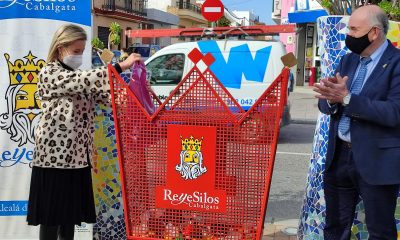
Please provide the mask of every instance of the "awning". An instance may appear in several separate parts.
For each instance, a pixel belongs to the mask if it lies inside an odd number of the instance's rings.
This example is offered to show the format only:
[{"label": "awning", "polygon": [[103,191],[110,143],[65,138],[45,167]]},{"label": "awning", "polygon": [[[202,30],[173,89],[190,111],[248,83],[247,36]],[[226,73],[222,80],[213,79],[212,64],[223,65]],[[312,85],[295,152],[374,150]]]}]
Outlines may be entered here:
[{"label": "awning", "polygon": [[290,13],[288,13],[289,23],[314,23],[318,17],[325,16],[329,15],[328,14],[325,10],[311,10],[309,11],[301,11]]}]

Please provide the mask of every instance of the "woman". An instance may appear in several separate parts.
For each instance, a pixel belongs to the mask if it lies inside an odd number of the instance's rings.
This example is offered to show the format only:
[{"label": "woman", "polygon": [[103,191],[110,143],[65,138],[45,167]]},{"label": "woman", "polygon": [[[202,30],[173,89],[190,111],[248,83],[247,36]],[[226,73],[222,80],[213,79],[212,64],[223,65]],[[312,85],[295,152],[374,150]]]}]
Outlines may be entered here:
[{"label": "woman", "polygon": [[[74,224],[79,225],[83,222],[92,223],[96,222],[95,208],[92,188],[91,169],[92,149],[94,126],[94,109],[96,101],[108,101],[110,87],[106,66],[93,70],[84,71],[76,69],[82,64],[82,55],[85,48],[87,36],[83,28],[70,24],[61,27],[56,31],[51,44],[47,61],[47,65],[43,67],[38,76],[38,94],[42,109],[42,115],[35,134],[35,150],[31,180],[27,220],[29,225],[40,225],[39,240],[74,239]],[[135,61],[140,61],[140,55],[132,54],[124,61],[113,65],[119,73],[132,66]]]}]

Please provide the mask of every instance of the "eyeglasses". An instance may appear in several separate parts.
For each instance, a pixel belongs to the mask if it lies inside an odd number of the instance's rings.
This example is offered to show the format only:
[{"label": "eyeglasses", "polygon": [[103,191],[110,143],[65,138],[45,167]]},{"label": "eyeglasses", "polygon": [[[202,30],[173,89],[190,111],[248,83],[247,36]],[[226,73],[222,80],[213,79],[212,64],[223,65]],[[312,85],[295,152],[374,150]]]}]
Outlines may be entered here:
[{"label": "eyeglasses", "polygon": [[[351,30],[354,34],[355,33],[360,31],[360,29],[356,27],[351,27],[347,26],[344,31],[344,34],[348,34]],[[376,28],[377,29],[382,30],[382,27],[378,26],[372,26],[367,33],[369,33],[372,29]]]}]

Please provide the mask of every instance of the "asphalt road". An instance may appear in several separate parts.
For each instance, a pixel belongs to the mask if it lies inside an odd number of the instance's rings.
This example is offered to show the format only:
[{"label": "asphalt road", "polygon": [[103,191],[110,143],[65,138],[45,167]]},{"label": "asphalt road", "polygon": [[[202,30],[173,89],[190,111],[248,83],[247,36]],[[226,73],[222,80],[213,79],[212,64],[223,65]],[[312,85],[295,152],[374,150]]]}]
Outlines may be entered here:
[{"label": "asphalt road", "polygon": [[304,191],[306,184],[306,180],[309,163],[315,125],[311,124],[289,124],[281,129],[275,161],[273,175],[265,221],[268,223],[293,219],[299,219],[300,215],[300,211],[303,203]]}]

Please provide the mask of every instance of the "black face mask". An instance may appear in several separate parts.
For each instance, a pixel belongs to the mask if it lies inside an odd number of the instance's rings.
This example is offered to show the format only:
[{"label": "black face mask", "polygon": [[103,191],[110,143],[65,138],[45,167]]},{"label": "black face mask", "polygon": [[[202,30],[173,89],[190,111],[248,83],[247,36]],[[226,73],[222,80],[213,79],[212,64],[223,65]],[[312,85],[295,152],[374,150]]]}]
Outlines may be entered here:
[{"label": "black face mask", "polygon": [[359,55],[373,42],[369,41],[368,35],[372,28],[371,29],[368,33],[367,33],[361,37],[357,38],[353,37],[349,35],[346,36],[345,43],[349,50],[350,50],[354,53],[358,54]]}]

